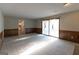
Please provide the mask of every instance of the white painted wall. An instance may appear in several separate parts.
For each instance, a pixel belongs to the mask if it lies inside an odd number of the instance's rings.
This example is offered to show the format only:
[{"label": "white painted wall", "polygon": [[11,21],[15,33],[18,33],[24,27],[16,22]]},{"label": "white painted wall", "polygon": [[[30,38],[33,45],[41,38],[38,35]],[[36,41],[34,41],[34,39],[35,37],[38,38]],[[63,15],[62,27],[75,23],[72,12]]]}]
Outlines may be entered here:
[{"label": "white painted wall", "polygon": [[[71,12],[73,13],[69,13],[61,15],[60,20],[60,30],[64,30],[73,31],[79,31],[79,12]],[[5,20],[5,29],[12,29],[17,28],[17,26],[18,18],[11,18],[13,17],[9,18],[6,17]],[[41,28],[41,20],[29,20],[25,19],[25,28]],[[0,21],[0,25],[4,23],[2,23],[4,21],[0,19],[1,22]],[[0,28],[1,30],[3,26],[0,26]],[[1,19],[2,16],[0,16]],[[3,19],[4,18],[2,18],[2,19]]]},{"label": "white painted wall", "polygon": [[[79,12],[77,11],[78,12],[74,12],[61,15],[60,20],[60,30],[64,30],[73,31],[79,31]],[[38,20],[37,23],[37,27],[36,25],[37,28],[41,28],[41,20]]]},{"label": "white painted wall", "polygon": [[79,31],[79,12],[73,12],[71,13],[65,14],[61,16],[60,21],[60,30],[64,30],[75,31]]},{"label": "white painted wall", "polygon": [[37,28],[41,28],[42,26],[42,20],[37,20],[36,27]]},{"label": "white painted wall", "polygon": [[4,19],[4,24],[5,24],[4,28],[7,29],[16,29],[17,27],[18,22],[17,24],[18,20],[18,19],[14,17],[10,16],[5,16]]},{"label": "white painted wall", "polygon": [[4,20],[2,12],[0,10],[0,31],[1,33],[4,29]]},{"label": "white painted wall", "polygon": [[25,18],[25,28],[35,28],[36,26],[36,20],[26,20]]},{"label": "white painted wall", "polygon": [[[17,26],[19,18],[10,16],[6,16],[4,17],[5,21],[4,20],[5,24],[5,29],[17,29]],[[25,23],[25,28],[35,28],[36,24],[36,20],[32,20],[24,19]]]}]

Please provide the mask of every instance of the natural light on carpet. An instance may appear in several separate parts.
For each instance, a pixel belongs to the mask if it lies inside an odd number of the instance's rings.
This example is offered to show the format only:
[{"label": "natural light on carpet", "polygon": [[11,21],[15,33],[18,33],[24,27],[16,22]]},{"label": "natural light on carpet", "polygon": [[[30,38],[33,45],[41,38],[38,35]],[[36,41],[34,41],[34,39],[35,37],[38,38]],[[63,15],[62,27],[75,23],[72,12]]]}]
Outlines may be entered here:
[{"label": "natural light on carpet", "polygon": [[19,54],[21,55],[29,55],[35,52],[36,52],[41,49],[50,44],[53,42],[54,42],[58,39],[53,39],[49,38],[47,41],[43,41],[38,43],[38,42],[33,44],[32,46],[28,47],[28,49],[27,49],[22,53]]},{"label": "natural light on carpet", "polygon": [[31,36],[27,37],[23,37],[15,40],[16,41],[25,40],[31,38]]}]

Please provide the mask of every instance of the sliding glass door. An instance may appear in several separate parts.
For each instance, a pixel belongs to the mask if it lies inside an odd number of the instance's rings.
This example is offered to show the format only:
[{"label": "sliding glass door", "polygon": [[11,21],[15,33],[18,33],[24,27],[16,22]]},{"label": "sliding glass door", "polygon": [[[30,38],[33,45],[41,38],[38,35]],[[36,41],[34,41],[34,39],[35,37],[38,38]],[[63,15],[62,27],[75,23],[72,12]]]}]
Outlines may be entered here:
[{"label": "sliding glass door", "polygon": [[48,33],[49,27],[48,29],[49,25],[49,21],[47,20],[43,21],[42,22],[42,34],[49,35],[49,31]]},{"label": "sliding glass door", "polygon": [[53,20],[48,20],[42,21],[42,34],[51,35],[49,36],[59,37],[59,19],[51,19]]},{"label": "sliding glass door", "polygon": [[59,19],[55,19],[48,21],[50,22],[49,25],[49,35],[56,37],[59,37]]}]

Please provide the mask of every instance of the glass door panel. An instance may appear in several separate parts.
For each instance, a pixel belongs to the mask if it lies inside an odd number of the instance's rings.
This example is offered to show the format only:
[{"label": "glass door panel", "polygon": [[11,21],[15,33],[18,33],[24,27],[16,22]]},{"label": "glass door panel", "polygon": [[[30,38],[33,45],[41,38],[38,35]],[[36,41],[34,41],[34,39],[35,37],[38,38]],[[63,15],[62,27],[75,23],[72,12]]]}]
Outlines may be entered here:
[{"label": "glass door panel", "polygon": [[50,20],[50,22],[49,29],[50,27],[49,31],[49,35],[56,37],[59,37],[59,19],[52,19],[54,20]]},{"label": "glass door panel", "polygon": [[49,21],[47,20],[43,21],[42,22],[42,34],[44,34],[48,35],[49,34],[48,29],[49,31],[48,25],[49,27]]},{"label": "glass door panel", "polygon": [[42,21],[42,34],[51,35],[49,36],[59,37],[59,19],[51,19],[53,20],[48,20]]}]

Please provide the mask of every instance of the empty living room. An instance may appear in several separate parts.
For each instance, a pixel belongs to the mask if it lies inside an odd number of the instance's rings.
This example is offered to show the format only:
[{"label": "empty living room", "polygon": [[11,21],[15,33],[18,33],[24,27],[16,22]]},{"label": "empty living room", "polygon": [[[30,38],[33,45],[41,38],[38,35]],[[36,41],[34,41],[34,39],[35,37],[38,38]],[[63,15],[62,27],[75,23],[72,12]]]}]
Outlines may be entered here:
[{"label": "empty living room", "polygon": [[0,55],[79,55],[79,3],[0,3]]}]

